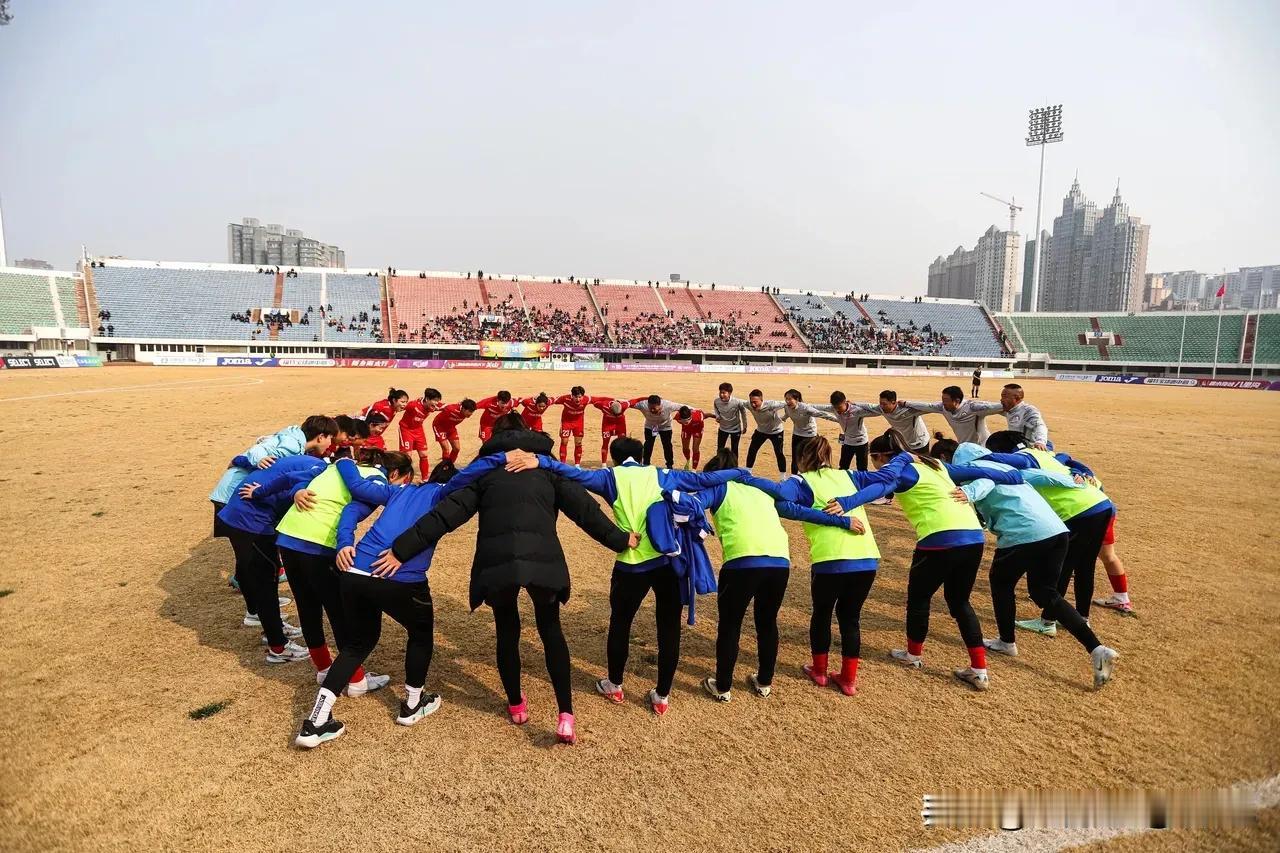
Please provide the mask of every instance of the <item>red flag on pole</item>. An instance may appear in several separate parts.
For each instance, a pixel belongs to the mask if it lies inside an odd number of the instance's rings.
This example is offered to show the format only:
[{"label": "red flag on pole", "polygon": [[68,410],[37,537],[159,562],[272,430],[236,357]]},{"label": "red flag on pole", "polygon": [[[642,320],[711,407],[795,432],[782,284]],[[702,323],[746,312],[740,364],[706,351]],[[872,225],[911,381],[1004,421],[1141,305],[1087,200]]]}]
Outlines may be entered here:
[{"label": "red flag on pole", "polygon": [[1219,288],[1215,295],[1216,298],[1222,298],[1225,294],[1226,287],[1224,282]]}]

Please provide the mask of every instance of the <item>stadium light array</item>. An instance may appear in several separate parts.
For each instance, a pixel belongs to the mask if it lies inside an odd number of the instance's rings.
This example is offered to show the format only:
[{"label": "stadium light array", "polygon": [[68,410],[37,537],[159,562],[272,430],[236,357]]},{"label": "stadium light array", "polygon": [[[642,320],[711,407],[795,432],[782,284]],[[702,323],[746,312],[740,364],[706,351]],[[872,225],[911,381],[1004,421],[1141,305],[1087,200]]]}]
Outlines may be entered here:
[{"label": "stadium light array", "polygon": [[1038,311],[1039,282],[1038,277],[1039,257],[1041,253],[1041,217],[1043,192],[1044,150],[1047,144],[1061,142],[1064,137],[1062,129],[1062,104],[1033,109],[1029,111],[1028,128],[1026,143],[1027,147],[1040,146],[1041,150],[1038,194],[1037,198],[1036,221],[1032,254],[1031,280],[1026,302],[1021,308],[1025,311]]}]

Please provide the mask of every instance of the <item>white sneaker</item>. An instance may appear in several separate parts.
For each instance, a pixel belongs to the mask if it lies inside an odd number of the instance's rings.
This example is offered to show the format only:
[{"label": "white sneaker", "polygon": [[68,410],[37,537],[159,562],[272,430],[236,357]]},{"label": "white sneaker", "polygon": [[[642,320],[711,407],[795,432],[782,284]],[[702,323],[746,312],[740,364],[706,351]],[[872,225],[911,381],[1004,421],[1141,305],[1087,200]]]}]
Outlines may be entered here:
[{"label": "white sneaker", "polygon": [[307,648],[291,641],[286,643],[280,652],[276,652],[268,648],[266,655],[266,663],[274,664],[294,662],[309,659],[309,652]]},{"label": "white sneaker", "polygon": [[752,673],[748,678],[749,683],[759,698],[768,698],[771,694],[771,685],[760,685],[758,678],[758,673]]},{"label": "white sneaker", "polygon": [[278,597],[278,603],[281,608],[285,607],[290,604],[292,600],[287,597]]},{"label": "white sneaker", "polygon": [[[282,621],[283,632],[286,639],[295,639],[302,636],[302,631],[299,627],[292,625],[286,621]],[[261,644],[266,645],[268,641],[264,633],[260,638]]]},{"label": "white sneaker", "polygon": [[669,694],[666,698],[659,695],[655,688],[650,690],[647,699],[654,714],[658,716],[663,716],[669,708]]},{"label": "white sneaker", "polygon": [[1111,648],[1101,645],[1092,650],[1091,659],[1093,664],[1095,689],[1099,689],[1111,680],[1116,660],[1120,657],[1118,652]]},{"label": "white sneaker", "polygon": [[917,669],[921,668],[923,661],[922,656],[913,655],[904,649],[894,649],[889,652],[889,656],[893,659]]},{"label": "white sneaker", "polygon": [[261,627],[261,622],[257,614],[253,614],[246,612],[243,618],[242,624],[246,627]]},{"label": "white sneaker", "polygon": [[385,687],[390,681],[390,676],[366,672],[365,678],[358,682],[349,683],[345,691],[348,697],[358,697]]},{"label": "white sneaker", "polygon": [[1051,637],[1056,636],[1057,628],[1057,621],[1047,621],[1038,617],[1037,618],[1026,620],[1015,621],[1016,627],[1020,628]]},{"label": "white sneaker", "polygon": [[439,709],[442,701],[438,693],[424,693],[420,695],[418,707],[410,709],[405,701],[401,701],[396,723],[405,726],[410,726]]},{"label": "white sneaker", "polygon": [[1018,656],[1018,651],[1016,641],[1007,643],[1000,639],[984,639],[983,644],[987,650],[1013,657]]},{"label": "white sneaker", "polygon": [[731,691],[719,691],[714,676],[708,676],[702,683],[705,692],[718,702],[726,703],[731,700]]},{"label": "white sneaker", "polygon": [[956,678],[968,684],[975,689],[981,691],[987,690],[989,686],[989,681],[987,673],[980,673],[976,671],[971,667],[960,668],[953,671]]},{"label": "white sneaker", "polygon": [[1135,616],[1132,603],[1127,598],[1122,601],[1115,592],[1105,598],[1097,599],[1099,598],[1092,599],[1092,603],[1097,606],[1118,611],[1121,615],[1130,616]]}]

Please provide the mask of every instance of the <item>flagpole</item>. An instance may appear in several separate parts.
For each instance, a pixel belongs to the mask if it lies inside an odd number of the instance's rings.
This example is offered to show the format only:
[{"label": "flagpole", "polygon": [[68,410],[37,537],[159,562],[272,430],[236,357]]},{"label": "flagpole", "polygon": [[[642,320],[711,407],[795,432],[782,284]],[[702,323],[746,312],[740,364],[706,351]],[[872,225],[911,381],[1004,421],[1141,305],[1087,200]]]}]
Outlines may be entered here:
[{"label": "flagpole", "polygon": [[1179,351],[1177,370],[1176,375],[1180,377],[1182,365],[1185,340],[1185,336],[1187,323],[1186,305],[1184,301],[1184,310],[1182,327]]}]

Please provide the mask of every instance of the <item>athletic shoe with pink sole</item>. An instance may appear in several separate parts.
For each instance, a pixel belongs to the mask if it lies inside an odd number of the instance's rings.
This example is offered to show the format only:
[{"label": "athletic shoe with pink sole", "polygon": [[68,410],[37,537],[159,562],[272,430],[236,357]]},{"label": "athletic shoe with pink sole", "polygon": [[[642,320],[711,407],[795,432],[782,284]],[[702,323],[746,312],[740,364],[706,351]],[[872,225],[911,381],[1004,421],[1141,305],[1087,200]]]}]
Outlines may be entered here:
[{"label": "athletic shoe with pink sole", "polygon": [[827,672],[818,672],[814,670],[812,664],[803,664],[802,670],[814,684],[820,687],[824,687],[828,685],[829,676]]},{"label": "athletic shoe with pink sole", "polygon": [[650,691],[647,698],[653,713],[658,716],[663,716],[669,710],[669,696],[663,697],[658,694],[655,688]]},{"label": "athletic shoe with pink sole", "polygon": [[597,692],[615,704],[620,704],[624,702],[624,694],[621,685],[615,685],[607,678],[601,678],[596,683]]},{"label": "athletic shoe with pink sole", "polygon": [[1114,593],[1106,598],[1098,599],[1093,599],[1092,603],[1097,606],[1117,611],[1122,615],[1129,616],[1134,616],[1133,606],[1131,602],[1127,600],[1122,600]]},{"label": "athletic shoe with pink sole", "polygon": [[556,735],[559,742],[567,745],[571,745],[575,744],[577,740],[576,736],[574,715],[568,713],[559,713]]},{"label": "athletic shoe with pink sole", "polygon": [[526,695],[522,694],[522,701],[517,705],[512,705],[508,706],[508,711],[511,722],[516,725],[523,725],[527,723],[529,719],[528,702]]}]

